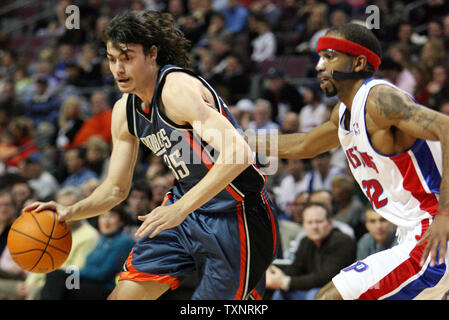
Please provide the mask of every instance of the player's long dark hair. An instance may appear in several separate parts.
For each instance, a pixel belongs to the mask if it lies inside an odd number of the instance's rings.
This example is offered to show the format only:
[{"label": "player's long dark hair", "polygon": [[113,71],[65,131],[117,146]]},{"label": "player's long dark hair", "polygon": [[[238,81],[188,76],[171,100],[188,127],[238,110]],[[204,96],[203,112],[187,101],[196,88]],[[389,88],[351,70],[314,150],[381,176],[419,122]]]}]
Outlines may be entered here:
[{"label": "player's long dark hair", "polygon": [[148,10],[150,11],[129,11],[114,17],[105,29],[103,35],[103,39],[106,44],[109,40],[115,48],[120,49],[119,44],[139,44],[143,46],[143,51],[146,56],[151,46],[154,45],[158,48],[158,53],[156,61],[159,66],[163,66],[167,64],[172,64],[187,68],[190,68],[190,60],[188,50],[190,46],[190,42],[186,39],[181,31],[176,26],[173,17],[168,13],[163,13],[156,11]]}]

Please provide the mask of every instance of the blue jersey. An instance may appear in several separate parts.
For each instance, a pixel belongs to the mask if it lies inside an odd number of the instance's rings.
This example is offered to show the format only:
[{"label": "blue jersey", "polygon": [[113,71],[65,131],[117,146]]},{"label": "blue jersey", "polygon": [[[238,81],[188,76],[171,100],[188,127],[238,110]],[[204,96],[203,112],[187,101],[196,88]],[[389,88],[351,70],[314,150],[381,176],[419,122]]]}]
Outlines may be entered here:
[{"label": "blue jersey", "polygon": [[[135,136],[158,156],[162,156],[166,165],[170,168],[176,179],[172,192],[175,199],[181,197],[202,179],[213,165],[218,156],[219,152],[206,143],[195,133],[190,125],[181,126],[170,120],[163,111],[161,96],[162,89],[167,75],[171,72],[184,72],[200,80],[203,84],[212,94],[218,112],[228,119],[237,130],[243,134],[243,130],[231,113],[226,105],[211,86],[202,78],[189,70],[171,65],[166,65],[160,69],[158,76],[152,101],[148,112],[143,111],[142,102],[135,94],[129,94],[127,101],[127,122],[130,133]],[[267,176],[254,164],[246,169],[223,190],[202,206],[196,210],[201,213],[220,212],[231,210],[235,210],[237,204],[245,199],[259,198]]]}]

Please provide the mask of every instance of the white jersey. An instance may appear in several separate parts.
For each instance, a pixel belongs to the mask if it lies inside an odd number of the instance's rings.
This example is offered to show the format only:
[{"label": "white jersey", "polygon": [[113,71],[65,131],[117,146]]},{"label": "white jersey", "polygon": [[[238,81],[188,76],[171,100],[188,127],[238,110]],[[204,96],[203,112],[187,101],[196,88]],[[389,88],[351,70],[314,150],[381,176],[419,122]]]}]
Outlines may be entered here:
[{"label": "white jersey", "polygon": [[437,211],[442,171],[442,155],[440,142],[417,139],[416,143],[408,150],[402,153],[390,156],[386,156],[379,153],[373,148],[367,132],[365,120],[365,106],[371,88],[377,85],[387,85],[403,91],[385,80],[376,80],[371,78],[366,80],[357,92],[353,100],[349,129],[344,127],[344,120],[346,107],[344,103],[340,103],[339,116],[339,124],[338,135],[353,175],[375,210],[385,218],[400,227],[408,229],[413,228],[425,219],[431,218]]}]

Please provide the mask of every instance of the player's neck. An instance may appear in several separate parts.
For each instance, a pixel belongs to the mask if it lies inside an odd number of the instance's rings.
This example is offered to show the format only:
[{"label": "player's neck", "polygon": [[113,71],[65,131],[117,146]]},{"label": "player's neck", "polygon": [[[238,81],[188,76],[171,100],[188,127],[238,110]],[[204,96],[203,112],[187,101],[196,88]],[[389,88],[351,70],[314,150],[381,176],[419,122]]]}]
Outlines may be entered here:
[{"label": "player's neck", "polygon": [[361,79],[356,81],[355,81],[351,84],[339,89],[338,96],[339,100],[343,102],[348,109],[350,111],[352,107],[352,104],[354,97],[358,91],[365,81],[365,79]]},{"label": "player's neck", "polygon": [[159,72],[159,68],[157,68],[156,72],[153,73],[149,76],[143,81],[141,86],[137,89],[135,93],[143,102],[145,106],[146,107],[150,106],[154,95],[157,80]]}]

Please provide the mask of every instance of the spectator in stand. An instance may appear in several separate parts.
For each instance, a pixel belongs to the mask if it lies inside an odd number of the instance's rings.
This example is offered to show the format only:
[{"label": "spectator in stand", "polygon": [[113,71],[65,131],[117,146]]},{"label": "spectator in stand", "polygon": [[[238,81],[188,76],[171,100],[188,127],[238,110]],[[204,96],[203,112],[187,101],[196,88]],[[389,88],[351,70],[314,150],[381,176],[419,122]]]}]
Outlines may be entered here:
[{"label": "spectator in stand", "polygon": [[311,40],[314,35],[318,32],[325,30],[328,26],[328,17],[326,4],[318,3],[312,7],[309,14],[305,25],[300,31],[298,42],[296,49],[297,52],[302,53],[313,53],[315,49],[311,47]]},{"label": "spectator in stand", "polygon": [[[223,13],[215,11],[211,14],[210,18],[210,22],[206,31],[201,38],[198,44],[196,45],[201,46],[206,46],[209,44],[210,38],[216,35],[227,35],[231,33],[226,29],[226,19]],[[180,0],[176,0],[174,1],[178,1]]]},{"label": "spectator in stand", "polygon": [[276,1],[268,0],[259,0],[257,1],[248,1],[243,5],[247,6],[251,14],[255,14],[263,16],[269,23],[273,28],[278,22],[283,10],[284,10],[285,4]]},{"label": "spectator in stand", "polygon": [[171,172],[157,175],[152,178],[152,179],[147,181],[147,182],[151,189],[152,196],[152,200],[150,206],[150,211],[157,207],[161,205],[165,198],[167,192],[169,191],[173,184],[174,179]]},{"label": "spectator in stand", "polygon": [[[30,87],[32,83],[32,79],[29,77],[26,66],[18,66],[15,70],[13,75],[14,85],[14,93],[16,98],[20,100],[24,100],[22,98],[27,95],[27,93],[30,89]],[[23,108],[23,112],[24,114],[26,108],[24,105]],[[14,111],[12,112],[16,112],[18,111]]]},{"label": "spectator in stand", "polygon": [[447,54],[445,50],[444,45],[442,40],[433,38],[428,40],[423,46],[420,53],[420,65],[422,65],[424,69],[431,73],[434,67],[439,64],[444,64],[447,59]]},{"label": "spectator in stand", "polygon": [[404,88],[403,83],[399,83],[401,79],[399,77],[402,72],[403,72],[403,68],[401,64],[395,61],[391,58],[388,56],[382,59],[382,63],[380,67],[380,71],[381,77],[385,79],[404,90],[407,89],[407,92],[412,93],[413,91],[411,92],[408,90],[413,89],[414,91],[414,85],[413,88]]},{"label": "spectator in stand", "polygon": [[169,168],[165,165],[163,157],[156,156],[156,155],[151,153],[148,157],[148,166],[145,172],[145,179],[148,183],[154,178],[159,175],[165,175],[169,170]]},{"label": "spectator in stand", "polygon": [[405,44],[399,43],[390,46],[387,52],[387,56],[383,58],[382,63],[381,70],[385,67],[384,63],[387,64],[385,60],[390,58],[396,63],[401,64],[401,70],[396,79],[395,82],[397,86],[412,95],[414,94],[416,85],[417,85],[416,80],[413,74],[410,69],[412,65],[410,54],[408,47]]},{"label": "spectator in stand", "polygon": [[248,129],[251,130],[257,134],[269,134],[269,132],[275,130],[279,130],[279,125],[271,120],[272,111],[272,107],[270,101],[263,99],[257,99],[254,104],[253,119],[248,125]]},{"label": "spectator in stand", "polygon": [[44,76],[39,76],[36,80],[36,90],[35,94],[34,94],[25,114],[28,118],[33,120],[34,127],[37,128],[43,121],[54,125],[59,114],[59,110],[61,103],[59,99],[54,95],[53,95],[49,86],[48,85],[48,77]]},{"label": "spectator in stand", "polygon": [[22,161],[19,167],[19,171],[22,176],[27,179],[30,186],[32,187],[36,194],[37,199],[42,200],[47,200],[53,197],[55,193],[59,190],[59,184],[56,178],[49,172],[43,166],[41,157],[40,153],[32,153],[29,157]]},{"label": "spectator in stand", "polygon": [[15,289],[18,281],[23,281],[28,273],[22,269],[12,260],[11,255],[7,246],[7,236],[11,226],[16,216],[16,207],[13,200],[13,196],[11,192],[4,190],[0,192],[0,300],[11,300],[21,298],[14,294],[16,291]]},{"label": "spectator in stand", "polygon": [[307,185],[306,190],[310,193],[319,190],[331,190],[332,188],[331,181],[336,175],[340,175],[344,174],[343,170],[335,166],[331,165],[331,152],[326,152],[317,156],[311,160],[312,170],[307,173],[305,178]]},{"label": "spectator in stand", "polygon": [[332,194],[334,195],[335,203],[335,212],[333,217],[334,219],[345,223],[352,227],[354,231],[356,240],[358,240],[367,231],[364,225],[363,212],[363,205],[355,193],[356,189],[355,181],[352,176],[340,175],[336,175],[332,180]]},{"label": "spectator in stand", "polygon": [[357,260],[361,260],[377,252],[388,249],[397,244],[397,240],[395,236],[396,228],[393,224],[374,211],[372,207],[368,206],[365,210],[365,226],[368,231],[357,241]]},{"label": "spectator in stand", "polygon": [[82,71],[80,79],[80,85],[84,87],[95,87],[101,85],[101,60],[98,54],[98,48],[95,42],[84,43],[79,57],[77,60],[77,65]]},{"label": "spectator in stand", "polygon": [[17,167],[21,161],[27,158],[31,154],[37,151],[38,149],[37,145],[33,141],[34,128],[33,127],[32,120],[24,117],[17,117],[12,119],[8,126],[8,130],[11,134],[13,144],[16,148],[15,152],[6,159],[3,159],[7,166]]},{"label": "spectator in stand", "polygon": [[207,81],[211,83],[212,83],[212,80],[216,73],[213,70],[216,64],[215,61],[215,57],[211,50],[207,48],[201,48],[197,50],[196,55],[197,59],[195,67],[196,69],[195,71],[199,74]]},{"label": "spectator in stand", "polygon": [[167,8],[167,12],[171,14],[176,22],[179,24],[179,20],[185,16],[187,12],[184,1],[180,0],[168,0]]},{"label": "spectator in stand", "polygon": [[266,87],[262,90],[261,97],[269,101],[272,106],[272,112],[271,119],[280,123],[282,123],[283,118],[287,112],[291,111],[297,113],[299,113],[303,105],[303,99],[296,87],[286,81],[284,73],[280,68],[271,68],[267,71],[266,78]]},{"label": "spectator in stand", "polygon": [[419,58],[421,47],[421,45],[417,44],[416,43],[412,41],[413,29],[413,25],[409,22],[401,22],[398,26],[397,35],[398,41],[408,47],[412,60],[417,59]]},{"label": "spectator in stand", "polygon": [[427,33],[428,39],[432,39],[433,38],[441,40],[443,40],[442,35],[443,37],[443,27],[441,22],[437,20],[430,20],[427,24]]},{"label": "spectator in stand", "polygon": [[138,220],[138,216],[142,216],[148,214],[151,210],[152,206],[153,194],[151,189],[149,185],[143,180],[139,180],[134,182],[131,187],[130,192],[126,201],[127,207],[128,217],[128,224],[125,228],[125,232],[135,240],[137,240],[135,237],[135,233],[141,224],[141,220]]},{"label": "spectator in stand", "polygon": [[71,96],[64,100],[62,105],[57,123],[57,134],[55,143],[56,147],[60,149],[64,149],[72,143],[75,136],[81,128],[84,122],[84,119],[82,107],[82,101],[80,97],[75,96]]},{"label": "spectator in stand", "polygon": [[448,15],[444,17],[442,21],[442,38],[445,46],[446,52],[448,52],[449,54],[449,15]]},{"label": "spectator in stand", "polygon": [[55,76],[58,80],[58,81],[62,81],[67,79],[67,74],[66,70],[67,64],[71,63],[75,63],[75,51],[74,47],[70,44],[66,43],[61,43],[58,48],[58,59],[55,66],[53,71]]},{"label": "spectator in stand", "polygon": [[249,13],[248,9],[241,5],[241,0],[227,0],[227,6],[222,12],[226,19],[226,29],[232,33],[238,33],[243,31],[247,25],[248,17]]},{"label": "spectator in stand", "polygon": [[91,136],[85,144],[86,152],[86,163],[89,169],[93,171],[98,177],[101,183],[106,177],[109,166],[110,146],[102,137],[98,136]]},{"label": "spectator in stand", "polygon": [[429,94],[427,90],[427,85],[430,81],[432,77],[432,73],[420,63],[411,66],[410,70],[416,80],[416,84],[414,94],[414,96],[418,103],[425,105],[428,98]]},{"label": "spectator in stand", "polygon": [[7,190],[0,190],[0,256],[7,245],[7,236],[11,226],[16,216],[16,208],[13,197],[11,192]]},{"label": "spectator in stand", "polygon": [[214,59],[216,63],[215,67],[213,69],[213,73],[219,73],[223,71],[226,65],[226,58],[232,51],[232,38],[230,34],[226,33],[222,33],[220,34],[212,35],[209,40],[209,48],[213,55],[214,55]]},{"label": "spectator in stand", "polygon": [[[21,210],[25,201],[30,198],[35,198],[35,191],[30,185],[27,180],[27,179],[22,176],[19,176],[19,179],[15,181],[12,185],[11,191],[13,198],[15,206],[19,211]],[[19,216],[19,212],[16,212],[15,217]]]},{"label": "spectator in stand", "polygon": [[12,75],[16,67],[17,55],[18,54],[11,49],[7,49],[9,50],[2,50],[0,57],[0,78],[6,78]]},{"label": "spectator in stand", "polygon": [[275,58],[276,53],[277,49],[277,41],[275,36],[271,29],[269,22],[262,16],[255,15],[255,30],[258,36],[251,41],[252,50],[251,59],[254,63],[260,63],[267,60]]},{"label": "spectator in stand", "polygon": [[244,98],[244,99],[239,100],[236,105],[236,107],[239,113],[238,120],[244,131],[246,131],[247,130],[252,117],[252,114],[254,110],[254,103],[249,99]]},{"label": "spectator in stand", "polygon": [[78,147],[67,150],[64,157],[64,161],[68,174],[67,178],[60,184],[64,187],[69,186],[74,186],[79,187],[86,181],[93,178],[98,178],[95,172],[87,168],[86,157],[86,149],[83,147]]},{"label": "spectator in stand", "polygon": [[239,55],[231,53],[225,58],[226,64],[223,72],[217,73],[211,78],[211,82],[212,82],[214,86],[225,87],[229,90],[230,95],[227,102],[230,104],[235,104],[240,99],[246,96],[250,89],[250,79],[247,70],[245,70],[244,63]]},{"label": "spectator in stand", "polygon": [[102,137],[109,144],[111,143],[112,139],[110,131],[111,122],[112,110],[109,105],[108,99],[106,94],[102,91],[94,91],[90,99],[90,104],[92,116],[85,120],[83,124],[75,136],[72,143],[67,147],[71,148],[80,146],[84,144],[90,137],[94,135],[98,135]]},{"label": "spectator in stand", "polygon": [[326,111],[326,107],[321,98],[321,90],[314,85],[309,85],[304,87],[303,98],[305,104],[302,108],[299,114],[300,132],[308,132],[323,123],[324,119],[324,115]]},{"label": "spectator in stand", "polygon": [[281,125],[281,131],[283,134],[290,133],[295,133],[299,132],[299,117],[297,113],[290,111],[285,114],[285,115]]},{"label": "spectator in stand", "polygon": [[449,73],[448,69],[447,64],[438,64],[433,67],[432,72],[432,77],[431,81],[427,84],[426,89],[429,95],[426,102],[426,106],[435,110],[439,110],[441,104],[449,99]]},{"label": "spectator in stand", "polygon": [[10,119],[12,117],[23,116],[26,111],[26,107],[24,103],[20,99],[20,97],[16,95],[15,90],[15,81],[6,80],[4,81],[0,96],[0,109],[5,111]]},{"label": "spectator in stand", "polygon": [[[5,168],[5,162],[12,157],[18,152],[18,148],[15,144],[13,134],[8,130],[6,129],[1,131],[0,138],[0,161]],[[1,111],[0,114],[1,116]]]},{"label": "spectator in stand", "polygon": [[278,186],[273,189],[276,199],[276,203],[279,208],[286,216],[290,218],[292,214],[292,205],[296,196],[302,192],[307,190],[306,180],[304,180],[305,174],[305,165],[304,160],[300,159],[288,159],[286,168],[287,168],[288,175],[283,178]]},{"label": "spectator in stand", "polygon": [[273,295],[272,300],[312,300],[315,296],[319,289],[332,279],[341,269],[353,263],[356,256],[356,241],[332,226],[332,215],[324,205],[316,203],[310,203],[303,209],[303,227],[306,233],[306,237],[302,239],[292,264],[287,266],[282,269],[273,265],[269,267],[266,273],[266,284],[267,288],[276,290]]}]

